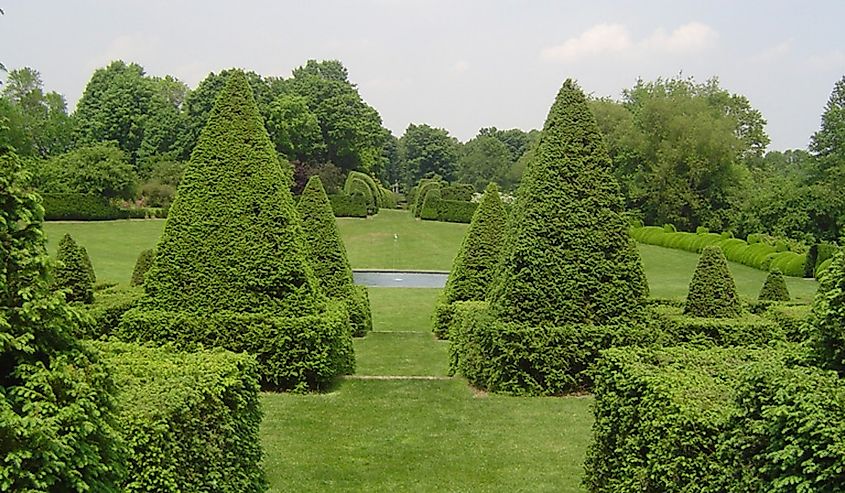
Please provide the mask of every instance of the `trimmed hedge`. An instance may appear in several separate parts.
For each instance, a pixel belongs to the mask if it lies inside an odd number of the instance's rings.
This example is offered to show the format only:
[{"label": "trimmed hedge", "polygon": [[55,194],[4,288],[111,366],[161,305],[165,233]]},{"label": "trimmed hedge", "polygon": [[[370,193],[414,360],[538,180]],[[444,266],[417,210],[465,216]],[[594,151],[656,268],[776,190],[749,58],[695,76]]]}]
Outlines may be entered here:
[{"label": "trimmed hedge", "polygon": [[780,245],[781,251],[775,246],[771,246],[762,242],[759,235],[749,235],[747,242],[737,238],[726,238],[721,234],[705,232],[699,233],[680,232],[668,231],[666,227],[647,226],[643,227],[633,227],[629,230],[637,242],[698,253],[708,246],[720,246],[729,261],[735,262],[761,270],[767,271],[773,268],[778,268],[786,275],[794,277],[803,277],[807,255],[782,250],[786,248],[785,244]]},{"label": "trimmed hedge", "polygon": [[724,318],[737,317],[741,312],[741,305],[737,294],[735,282],[720,247],[716,246],[708,246],[703,250],[691,280],[683,313],[696,317]]},{"label": "trimmed hedge", "polygon": [[424,220],[437,220],[437,205],[435,205],[441,201],[441,194],[440,189],[431,189],[426,192],[424,196],[425,197],[420,211],[418,217]]},{"label": "trimmed hedge", "polygon": [[454,183],[441,188],[441,196],[442,200],[465,202],[469,202],[472,200],[475,190],[472,184],[458,183]]},{"label": "trimmed hedge", "polygon": [[194,492],[204,491],[263,492],[268,488],[260,463],[262,454],[259,430],[262,413],[260,407],[257,366],[252,356],[221,351],[205,351],[194,353],[183,353],[116,342],[94,344],[112,369],[119,392],[118,407],[121,433],[129,451],[127,463],[128,473],[121,492],[177,491]]},{"label": "trimmed hedge", "polygon": [[831,373],[795,365],[796,351],[790,348],[755,350],[740,348],[699,350],[678,348],[656,350],[627,348],[607,350],[595,370],[594,440],[587,453],[585,483],[590,491],[628,493],[648,491],[672,492],[743,493],[751,491],[805,491],[838,492],[845,479],[845,456],[841,438],[845,430],[845,385]]},{"label": "trimmed hedge", "polygon": [[379,208],[395,207],[396,203],[396,199],[393,193],[385,188],[373,178],[367,174],[356,171],[350,171],[344,184],[344,193],[348,195],[361,195],[365,200],[368,210],[370,214],[376,214]]},{"label": "trimmed hedge", "polygon": [[841,376],[845,376],[845,250],[840,250],[831,260],[830,265],[823,272],[821,277],[818,291],[814,299],[812,314],[808,326],[808,335],[811,339],[814,356],[820,366],[837,371]]},{"label": "trimmed hedge", "polygon": [[654,330],[659,330],[665,345],[673,345],[690,344],[698,346],[765,346],[785,339],[784,331],[779,324],[765,317],[749,314],[744,314],[730,318],[716,318],[694,317],[684,315],[679,308],[663,306],[652,307],[655,323]]},{"label": "trimmed hedge", "polygon": [[343,302],[329,301],[324,312],[299,316],[274,317],[265,314],[219,311],[198,314],[136,308],[126,312],[115,334],[121,340],[135,342],[173,343],[177,349],[192,351],[204,347],[225,349],[235,352],[247,352],[256,356],[262,387],[268,389],[302,391],[327,389],[336,375],[353,373],[355,364],[350,329],[350,316]]},{"label": "trimmed hedge", "polygon": [[773,269],[767,276],[758,296],[758,301],[789,301],[791,297],[790,296],[786,282],[781,271],[777,269]]},{"label": "trimmed hedge", "polygon": [[428,193],[434,190],[438,190],[443,186],[443,182],[435,180],[427,180],[421,180],[414,193],[413,212],[415,217],[421,217],[422,210]]},{"label": "trimmed hedge", "polygon": [[806,338],[805,328],[811,312],[811,305],[790,305],[778,303],[771,303],[761,315],[765,318],[773,321],[779,325],[785,336],[790,342],[803,342]]},{"label": "trimmed hedge", "polygon": [[137,306],[144,293],[142,288],[135,287],[124,290],[108,289],[95,293],[93,304],[86,306],[87,318],[82,320],[76,333],[77,337],[88,339],[96,339],[110,336],[114,333],[121,321],[124,314],[131,309]]},{"label": "trimmed hedge", "polygon": [[66,291],[66,300],[70,302],[79,302],[89,304],[93,302],[94,284],[92,277],[93,270],[86,251],[76,243],[69,234],[65,234],[59,242],[57,254],[58,265],[54,272],[54,289]]},{"label": "trimmed hedge", "polygon": [[372,330],[372,321],[371,306],[367,288],[364,286],[357,285],[352,286],[350,295],[346,299],[346,303],[353,337],[362,337]]},{"label": "trimmed hedge", "polygon": [[328,196],[330,201],[334,217],[351,217],[366,218],[368,214],[366,199],[360,195],[349,195],[337,194]]},{"label": "trimmed hedge", "polygon": [[435,190],[428,193],[420,215],[420,219],[460,223],[470,223],[474,214],[479,204],[466,201],[446,200],[442,199],[439,191]]},{"label": "trimmed hedge", "polygon": [[454,316],[450,333],[450,374],[463,374],[472,385],[495,392],[517,395],[557,395],[586,390],[592,387],[591,368],[604,348],[633,345],[651,345],[659,342],[660,332],[644,324],[626,324],[598,326],[583,324],[573,324],[565,326],[535,326],[497,320],[485,301],[454,302]]},{"label": "trimmed hedge", "polygon": [[142,286],[146,275],[153,263],[155,258],[155,249],[145,249],[140,253],[136,261],[130,281],[130,286]]},{"label": "trimmed hedge", "polygon": [[61,193],[57,194],[43,194],[42,198],[45,211],[45,220],[99,221],[104,220],[126,219],[130,217],[129,212],[111,204],[107,198],[95,195],[75,193]]}]

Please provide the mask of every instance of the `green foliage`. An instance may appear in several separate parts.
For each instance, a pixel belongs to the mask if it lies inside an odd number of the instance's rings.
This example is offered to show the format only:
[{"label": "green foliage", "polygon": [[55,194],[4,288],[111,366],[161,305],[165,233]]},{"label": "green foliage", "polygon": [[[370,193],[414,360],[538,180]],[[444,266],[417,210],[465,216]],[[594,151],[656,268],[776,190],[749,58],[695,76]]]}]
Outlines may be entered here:
[{"label": "green foliage", "polygon": [[803,342],[806,338],[804,327],[809,317],[811,307],[808,305],[790,305],[778,303],[771,303],[762,314],[763,317],[773,321],[779,325],[785,336],[790,342]]},{"label": "green foliage", "polygon": [[74,193],[61,193],[59,194],[46,194],[42,196],[46,220],[65,220],[84,221],[91,220],[96,221],[103,220],[124,219],[129,216],[128,211],[119,208],[110,204],[105,197],[95,195]]},{"label": "green foliage", "polygon": [[478,204],[472,202],[452,200],[444,200],[438,197],[439,191],[433,191],[427,195],[426,204],[421,212],[421,219],[460,223],[470,223],[477,208]]},{"label": "green foliage", "polygon": [[659,341],[659,332],[641,323],[629,323],[614,325],[569,324],[562,326],[545,325],[535,326],[497,320],[490,311],[487,302],[455,302],[452,323],[449,334],[450,372],[463,374],[472,385],[492,391],[517,395],[557,395],[590,389],[592,385],[591,368],[605,348],[634,345],[647,346]]},{"label": "green foliage", "polygon": [[115,381],[121,392],[118,405],[121,432],[129,449],[127,477],[120,490],[126,492],[173,491],[199,492],[204,491],[263,492],[268,488],[260,465],[262,454],[259,430],[262,414],[260,406],[257,366],[253,357],[219,350],[184,353],[117,342],[95,344],[114,371]]},{"label": "green foliage", "polygon": [[[327,379],[350,367],[351,341],[346,310],[329,309],[308,260],[301,222],[289,190],[290,177],[283,171],[262,122],[245,74],[235,71],[220,94],[191,157],[158,244],[154,262],[144,281],[146,294],[139,307],[127,313],[120,330],[126,337],[138,340],[178,341],[181,347],[202,341],[206,346],[257,352],[265,384],[282,388],[302,388],[325,383]],[[288,368],[273,366],[281,359]],[[250,339],[259,333],[263,339],[257,341]]]},{"label": "green foliage", "polygon": [[114,413],[114,383],[96,354],[73,337],[80,315],[66,305],[62,295],[51,292],[49,279],[50,263],[42,230],[43,212],[37,196],[23,187],[27,177],[22,173],[20,160],[13,153],[3,152],[0,156],[0,397],[0,489],[8,491],[89,491],[116,492],[124,475],[123,450],[116,428]]},{"label": "green foliage", "polygon": [[610,164],[602,137],[580,88],[570,79],[563,84],[550,111],[537,148],[521,182],[511,214],[511,227],[506,238],[503,262],[490,298],[492,309],[502,321],[557,326],[573,323],[600,325],[638,318],[648,288],[635,242],[630,238],[618,188],[610,172]]},{"label": "green foliage", "polygon": [[475,190],[480,191],[490,182],[494,182],[504,184],[507,180],[507,175],[518,156],[514,158],[508,146],[494,136],[479,135],[472,139],[462,146],[460,156],[457,162],[457,169],[456,176],[460,181],[471,184]]},{"label": "green foliage", "polygon": [[768,274],[764,283],[758,296],[758,300],[763,301],[790,301],[790,296],[782,271],[775,269]]},{"label": "green foliage", "polygon": [[85,306],[88,317],[80,321],[75,336],[84,339],[97,339],[110,336],[114,333],[121,321],[124,314],[131,309],[137,306],[144,293],[142,288],[137,287],[124,290],[109,288],[95,292],[93,304]]},{"label": "green foliage", "polygon": [[823,274],[830,266],[832,264],[833,258],[830,258],[825,261],[819,264],[819,265],[816,270],[815,277],[820,280]]},{"label": "green foliage", "polygon": [[745,313],[729,318],[717,318],[695,317],[684,315],[682,308],[657,306],[652,308],[653,318],[653,329],[660,332],[667,346],[687,344],[706,347],[715,346],[765,346],[777,341],[785,340],[785,332],[779,324],[765,317]]},{"label": "green foliage", "polygon": [[58,290],[66,290],[66,300],[72,302],[93,303],[93,288],[94,282],[90,269],[90,262],[84,249],[77,244],[70,235],[66,234],[61,240],[58,247],[57,260],[59,264],[54,271],[54,287]]},{"label": "green foliage", "polygon": [[450,181],[455,173],[459,156],[459,143],[454,137],[450,136],[447,130],[433,127],[425,124],[410,124],[400,139],[400,148],[405,160],[405,183],[409,186],[423,178],[428,178],[436,175]]},{"label": "green foliage", "polygon": [[146,249],[141,252],[138,257],[135,264],[130,281],[130,286],[142,286],[144,283],[145,276],[152,265],[155,258],[155,249]]},{"label": "green foliage", "polygon": [[[500,198],[497,185],[491,183],[487,187],[469,226],[453,264],[443,294],[437,305],[450,305],[458,301],[481,301],[486,299],[493,281],[493,276],[501,255],[502,241],[506,229],[507,215]],[[438,306],[434,326],[435,333],[442,338],[448,335],[452,309]]]},{"label": "green foliage", "polygon": [[82,146],[41,163],[33,169],[33,184],[42,193],[72,193],[91,194],[111,198],[131,199],[135,197],[138,178],[132,165],[127,161],[125,153],[113,141]]},{"label": "green foliage", "polygon": [[367,218],[367,204],[365,198],[359,194],[353,195],[337,194],[328,196],[335,217],[352,217]]},{"label": "green foliage", "polygon": [[[441,188],[441,197],[443,200],[468,202],[472,200],[475,190],[472,185],[464,183],[455,183],[448,185]],[[482,187],[486,187],[487,184],[483,184]]]},{"label": "green foliage", "polygon": [[344,185],[344,193],[348,195],[359,195],[364,197],[368,205],[368,210],[373,214],[377,213],[380,207],[386,207],[395,206],[395,199],[392,198],[392,192],[387,190],[374,180],[371,176],[357,171],[350,171]]},{"label": "green foliage", "polygon": [[739,316],[741,312],[741,307],[738,297],[734,280],[721,249],[716,246],[704,247],[695,271],[692,277],[685,306],[684,313],[695,317],[712,318],[726,318]]},{"label": "green foliage", "polygon": [[822,272],[819,288],[813,303],[812,314],[807,328],[812,344],[815,357],[819,365],[829,369],[836,370],[841,375],[845,375],[845,251],[839,251],[831,260],[830,265]]},{"label": "green foliage", "polygon": [[421,217],[422,210],[424,206],[427,196],[431,191],[438,190],[443,187],[443,183],[438,180],[421,180],[413,195],[413,212],[416,217]]},{"label": "green foliage", "polygon": [[363,337],[373,329],[371,308],[368,291],[365,286],[355,285],[351,287],[349,296],[346,299],[347,310],[349,314],[349,318],[352,329],[352,335],[356,337]]},{"label": "green foliage", "polygon": [[309,110],[306,98],[296,95],[286,95],[282,94],[270,104],[268,116],[266,122],[268,133],[278,153],[285,156],[289,160],[295,160],[303,162],[316,160],[319,156],[325,152],[325,145],[317,117]]},{"label": "green foliage", "polygon": [[424,192],[424,198],[419,213],[419,218],[429,220],[437,219],[437,207],[441,200],[441,192],[439,188],[433,188]]}]

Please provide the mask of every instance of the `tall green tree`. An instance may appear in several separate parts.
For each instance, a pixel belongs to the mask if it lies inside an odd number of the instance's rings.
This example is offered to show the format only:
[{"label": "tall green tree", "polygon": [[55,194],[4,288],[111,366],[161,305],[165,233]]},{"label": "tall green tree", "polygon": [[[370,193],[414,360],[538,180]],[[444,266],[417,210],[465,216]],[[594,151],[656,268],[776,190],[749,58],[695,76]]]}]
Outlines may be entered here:
[{"label": "tall green tree", "polygon": [[270,104],[266,122],[267,131],[279,154],[284,156],[290,161],[298,161],[304,163],[318,163],[326,155],[327,149],[323,139],[322,131],[316,116],[309,108],[307,99],[302,96],[287,94],[282,94]]},{"label": "tall green tree", "polygon": [[21,155],[43,157],[55,155],[67,151],[71,145],[73,136],[73,123],[67,112],[65,97],[55,92],[45,92],[42,80],[39,72],[29,67],[9,71],[6,83],[3,87],[2,93],[3,103],[0,103],[0,112],[14,127],[14,146]]},{"label": "tall green tree", "polygon": [[429,178],[437,175],[448,181],[454,180],[459,154],[460,144],[454,137],[450,136],[447,130],[430,126],[426,124],[410,124],[399,141],[404,162],[404,181],[408,187],[416,183],[422,178]]},{"label": "tall green tree", "polygon": [[460,182],[472,184],[476,191],[482,191],[487,184],[491,182],[504,185],[507,181],[509,172],[514,162],[510,149],[500,140],[495,137],[484,135],[479,135],[469,141],[462,146],[457,165],[456,177]]},{"label": "tall green tree", "polygon": [[43,193],[80,193],[93,194],[111,198],[131,199],[135,197],[138,179],[133,167],[129,162],[124,152],[113,141],[82,146],[74,150],[45,161],[38,161],[31,164],[33,175],[32,182],[37,189]]}]

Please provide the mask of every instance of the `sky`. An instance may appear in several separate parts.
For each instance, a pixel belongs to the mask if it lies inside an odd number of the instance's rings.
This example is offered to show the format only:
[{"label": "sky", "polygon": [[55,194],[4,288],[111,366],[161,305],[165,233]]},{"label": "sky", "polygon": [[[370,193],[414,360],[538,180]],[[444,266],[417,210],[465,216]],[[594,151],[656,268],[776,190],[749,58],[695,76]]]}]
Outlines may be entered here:
[{"label": "sky", "polygon": [[686,1],[419,0],[201,1],[172,0],[0,0],[0,61],[9,69],[28,66],[40,71],[46,89],[63,93],[73,109],[93,71],[117,59],[141,64],[149,75],[174,75],[194,88],[209,73],[237,66],[263,75],[286,77],[309,59],[341,59],[364,99],[379,111],[386,127],[399,137],[411,122],[445,128],[463,142],[473,137],[481,127],[539,129],[563,80],[574,77],[588,94],[618,98],[640,78],[647,80],[683,74],[701,82],[716,75],[726,90],[746,96],[767,120],[772,150],[805,148],[820,122],[820,117],[835,82],[845,75],[845,33],[840,24],[845,15],[845,1]]}]

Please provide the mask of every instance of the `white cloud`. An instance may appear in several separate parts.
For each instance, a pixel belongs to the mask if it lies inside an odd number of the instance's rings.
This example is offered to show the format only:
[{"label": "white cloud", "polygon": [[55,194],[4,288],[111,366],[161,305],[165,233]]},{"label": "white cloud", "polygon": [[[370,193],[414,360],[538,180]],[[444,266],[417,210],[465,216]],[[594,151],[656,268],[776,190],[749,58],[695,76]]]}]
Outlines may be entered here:
[{"label": "white cloud", "polygon": [[834,70],[845,70],[845,51],[841,50],[837,50],[811,56],[808,61],[809,65],[813,68],[821,71]]},{"label": "white cloud", "polygon": [[752,61],[759,63],[765,63],[780,62],[787,56],[792,53],[794,41],[792,39],[788,39],[768,48],[752,57]]},{"label": "white cloud", "polygon": [[658,28],[645,38],[638,41],[634,40],[626,26],[619,24],[598,24],[579,35],[569,39],[559,45],[545,48],[541,53],[541,58],[550,61],[575,62],[592,56],[607,55],[646,56],[663,53],[674,54],[687,54],[701,52],[712,46],[718,38],[718,33],[708,25],[698,22],[691,22],[680,26],[668,33],[663,28]]},{"label": "white cloud", "polygon": [[453,64],[453,68],[454,72],[459,73],[464,73],[468,71],[470,67],[469,63],[467,61],[463,60],[459,60]]}]

